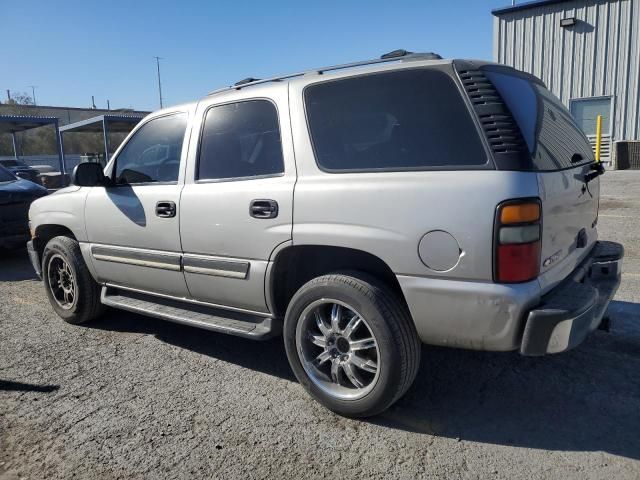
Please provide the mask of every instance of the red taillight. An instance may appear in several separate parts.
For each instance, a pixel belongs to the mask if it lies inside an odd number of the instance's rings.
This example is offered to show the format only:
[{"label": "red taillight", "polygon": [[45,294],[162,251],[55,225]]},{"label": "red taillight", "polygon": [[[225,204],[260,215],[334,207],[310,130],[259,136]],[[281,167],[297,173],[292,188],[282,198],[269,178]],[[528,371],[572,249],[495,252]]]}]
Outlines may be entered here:
[{"label": "red taillight", "polygon": [[530,243],[520,244],[498,245],[497,258],[497,270],[499,282],[521,282],[533,279],[538,276],[540,263],[540,241]]},{"label": "red taillight", "polygon": [[[540,267],[541,241],[541,210],[539,201],[529,199],[520,201],[509,201],[502,204],[498,207],[496,218],[495,251],[495,281],[503,283],[512,283],[523,282],[535,279],[539,275]],[[519,212],[525,213],[520,216]]]}]

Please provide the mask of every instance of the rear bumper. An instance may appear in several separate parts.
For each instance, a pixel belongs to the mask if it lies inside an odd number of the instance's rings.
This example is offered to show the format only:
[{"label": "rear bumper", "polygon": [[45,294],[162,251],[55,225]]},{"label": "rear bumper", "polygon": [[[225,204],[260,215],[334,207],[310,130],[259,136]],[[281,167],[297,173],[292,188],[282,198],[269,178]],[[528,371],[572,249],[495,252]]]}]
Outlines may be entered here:
[{"label": "rear bumper", "polygon": [[488,351],[507,351],[520,350],[523,355],[540,355],[559,352],[576,346],[594,329],[598,326],[606,309],[620,282],[620,269],[623,250],[621,245],[610,242],[598,242],[583,262],[562,282],[547,294],[542,296],[538,280],[516,284],[506,284],[396,275],[412,316],[419,338],[427,344]]},{"label": "rear bumper", "polygon": [[622,245],[612,242],[598,242],[589,256],[571,275],[551,291],[542,297],[540,305],[530,311],[526,318],[520,350],[521,354],[535,356],[566,351],[580,344],[600,323],[608,305],[615,293],[621,281],[621,267],[624,251]]}]

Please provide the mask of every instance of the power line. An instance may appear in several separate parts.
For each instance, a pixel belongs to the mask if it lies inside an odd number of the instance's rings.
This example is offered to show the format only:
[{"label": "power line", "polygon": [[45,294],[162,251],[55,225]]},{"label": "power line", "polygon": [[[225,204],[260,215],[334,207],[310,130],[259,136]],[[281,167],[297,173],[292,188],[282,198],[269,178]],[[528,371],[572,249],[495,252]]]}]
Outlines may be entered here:
[{"label": "power line", "polygon": [[157,56],[152,57],[156,59],[157,69],[158,84],[160,109],[164,108],[163,107],[163,100],[162,95],[161,80],[160,71],[159,60],[163,59],[164,58]]}]

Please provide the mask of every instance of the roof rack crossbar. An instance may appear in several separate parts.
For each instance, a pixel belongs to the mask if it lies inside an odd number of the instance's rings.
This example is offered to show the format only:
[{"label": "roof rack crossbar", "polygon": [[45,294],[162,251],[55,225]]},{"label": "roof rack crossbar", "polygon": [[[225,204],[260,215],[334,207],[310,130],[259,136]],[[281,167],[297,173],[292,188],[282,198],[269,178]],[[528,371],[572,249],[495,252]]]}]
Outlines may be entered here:
[{"label": "roof rack crossbar", "polygon": [[326,72],[369,65],[398,61],[438,60],[443,58],[434,52],[415,53],[402,50],[396,50],[383,55],[379,58],[318,68],[286,75],[267,78],[262,80],[248,78],[230,86],[217,89],[209,93],[208,96],[232,89],[239,90],[244,87],[267,83],[284,80],[301,76],[312,73],[322,74]]}]

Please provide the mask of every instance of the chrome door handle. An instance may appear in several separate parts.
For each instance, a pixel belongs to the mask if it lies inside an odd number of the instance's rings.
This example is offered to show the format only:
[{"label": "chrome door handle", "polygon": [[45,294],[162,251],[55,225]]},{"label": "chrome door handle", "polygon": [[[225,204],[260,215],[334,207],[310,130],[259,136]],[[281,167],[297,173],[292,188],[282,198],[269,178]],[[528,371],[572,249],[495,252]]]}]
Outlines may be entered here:
[{"label": "chrome door handle", "polygon": [[275,200],[265,199],[256,199],[251,201],[250,206],[249,212],[251,217],[262,219],[268,219],[277,217],[278,213],[278,204]]},{"label": "chrome door handle", "polygon": [[175,202],[169,201],[161,201],[157,202],[155,211],[157,216],[163,218],[170,218],[175,217],[176,213],[176,206]]}]

